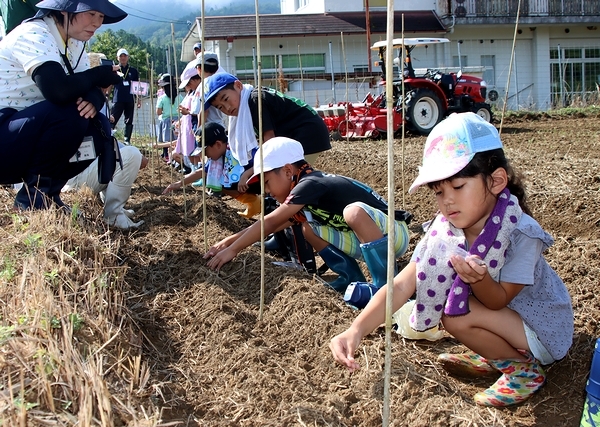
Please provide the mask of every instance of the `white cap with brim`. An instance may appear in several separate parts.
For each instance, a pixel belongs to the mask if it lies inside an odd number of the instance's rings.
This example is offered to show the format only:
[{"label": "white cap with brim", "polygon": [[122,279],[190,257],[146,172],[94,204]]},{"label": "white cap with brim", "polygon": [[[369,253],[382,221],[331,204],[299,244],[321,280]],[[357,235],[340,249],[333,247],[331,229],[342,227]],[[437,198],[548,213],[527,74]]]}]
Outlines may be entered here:
[{"label": "white cap with brim", "polygon": [[124,54],[124,55],[129,56],[128,51],[126,49],[122,48],[117,51],[117,57],[119,57]]},{"label": "white cap with brim", "polygon": [[[258,181],[261,172],[265,173],[284,166],[304,159],[304,151],[302,146],[298,141],[285,137],[274,137],[265,142],[257,151],[254,157],[254,173],[247,182],[248,186]],[[262,152],[262,163],[261,160],[261,150]]]},{"label": "white cap with brim", "polygon": [[162,75],[161,75],[158,81],[158,85],[159,87],[163,87],[168,85],[172,85],[174,82],[172,76],[169,74],[164,74]]},{"label": "white cap with brim", "polygon": [[452,177],[465,168],[477,153],[503,148],[497,129],[477,114],[470,112],[466,113],[454,113],[434,127],[426,140],[423,157],[423,164],[419,168],[419,174],[408,190],[412,193],[419,187],[427,183],[442,181]]},{"label": "white cap with brim", "polygon": [[204,64],[208,64],[212,63],[213,64],[218,65],[218,57],[216,53],[210,52],[202,52],[198,53],[196,61],[192,61],[195,62],[196,67],[201,65]]},{"label": "white cap with brim", "polygon": [[186,66],[181,76],[181,82],[179,86],[179,89],[184,89],[192,78],[195,76],[198,76],[198,74],[195,67],[188,67]]}]

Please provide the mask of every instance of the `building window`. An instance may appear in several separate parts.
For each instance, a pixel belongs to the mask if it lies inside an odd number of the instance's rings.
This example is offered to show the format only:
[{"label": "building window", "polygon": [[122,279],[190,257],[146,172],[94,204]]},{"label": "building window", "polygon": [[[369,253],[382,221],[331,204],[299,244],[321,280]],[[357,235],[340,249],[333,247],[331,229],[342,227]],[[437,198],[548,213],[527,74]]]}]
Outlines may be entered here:
[{"label": "building window", "polygon": [[453,67],[464,67],[468,66],[467,60],[467,56],[465,55],[461,55],[459,61],[459,56],[457,55],[455,56],[453,56]]},{"label": "building window", "polygon": [[483,73],[483,78],[489,86],[495,86],[495,55],[481,55],[481,67],[485,67]]},{"label": "building window", "polygon": [[[369,8],[380,7],[387,7],[387,0],[369,0]],[[366,2],[363,0],[363,5],[366,10]]]},{"label": "building window", "polygon": [[587,105],[588,101],[592,101],[597,98],[600,87],[600,48],[561,48],[560,53],[557,48],[550,49],[551,85],[552,104],[558,107],[574,104]]},{"label": "building window", "polygon": [[[323,73],[325,70],[325,54],[305,54],[297,55],[291,54],[289,55],[275,55],[263,56],[261,59],[261,70],[265,77],[277,75],[280,68],[283,73],[294,74],[298,74],[302,71],[303,74],[310,74]],[[236,71],[237,75],[244,77],[253,75],[256,67],[252,56],[235,57]]]}]

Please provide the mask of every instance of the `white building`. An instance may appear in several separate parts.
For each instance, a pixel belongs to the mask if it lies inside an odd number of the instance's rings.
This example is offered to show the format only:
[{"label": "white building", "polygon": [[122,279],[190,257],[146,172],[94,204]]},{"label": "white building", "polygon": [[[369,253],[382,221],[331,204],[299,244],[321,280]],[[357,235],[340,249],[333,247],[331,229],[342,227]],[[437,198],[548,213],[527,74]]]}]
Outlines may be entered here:
[{"label": "white building", "polygon": [[[480,73],[488,84],[488,92],[495,88],[500,97],[494,103],[502,102],[507,93],[509,109],[519,108],[545,110],[555,105],[574,103],[587,99],[600,99],[600,0],[522,0],[518,23],[515,27],[519,0],[406,0],[395,2],[395,37],[401,37],[403,20],[405,37],[425,36],[449,38],[450,43],[414,49],[413,65],[417,70],[431,68],[463,68],[464,73]],[[376,84],[380,71],[374,64],[378,60],[377,53],[368,48],[376,41],[386,39],[387,2],[380,0],[281,0],[281,15],[261,15],[259,20],[261,69],[263,84],[290,91],[313,105],[346,100],[354,101],[362,99],[366,93],[381,90]],[[228,17],[204,17],[205,49],[216,51],[223,67],[243,80],[256,81],[258,54],[255,16],[232,16]],[[199,40],[198,31],[202,31],[199,18],[198,23],[184,39],[182,59],[192,60],[192,45]],[[511,66],[512,42],[516,35],[514,58]]]}]

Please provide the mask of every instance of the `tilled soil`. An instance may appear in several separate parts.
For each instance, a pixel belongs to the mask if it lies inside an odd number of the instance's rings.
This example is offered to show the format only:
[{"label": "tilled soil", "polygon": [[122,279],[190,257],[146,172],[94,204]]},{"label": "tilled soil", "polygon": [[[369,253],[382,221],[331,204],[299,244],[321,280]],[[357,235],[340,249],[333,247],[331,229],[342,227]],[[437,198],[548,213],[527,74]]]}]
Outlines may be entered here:
[{"label": "tilled soil", "polygon": [[[358,314],[343,303],[341,296],[323,285],[320,280],[298,270],[272,265],[278,259],[267,254],[262,279],[260,247],[248,248],[218,273],[208,270],[202,256],[208,246],[252,223],[235,212],[243,207],[233,199],[205,196],[191,189],[168,196],[159,195],[164,187],[179,177],[154,155],[148,168],[141,172],[128,205],[146,222],[139,230],[126,235],[119,254],[128,268],[126,279],[131,291],[127,301],[142,332],[144,359],[149,363],[151,387],[139,396],[163,407],[163,422],[180,421],[187,426],[377,426],[382,424],[384,377],[385,330],[381,328],[365,338],[356,356],[362,368],[353,375],[334,363],[327,345],[331,337],[345,329]],[[571,294],[575,316],[575,335],[572,349],[565,358],[549,367],[547,385],[522,406],[502,410],[477,407],[471,397],[491,384],[493,380],[462,381],[447,375],[435,361],[440,352],[465,350],[450,335],[436,342],[406,340],[392,333],[391,422],[393,426],[579,426],[593,346],[599,332],[600,230],[600,116],[552,118],[542,114],[504,122],[501,136],[515,168],[525,173],[530,205],[537,220],[556,240],[546,257],[565,282]],[[361,180],[389,199],[386,140],[334,141],[332,150],[318,160],[316,168]],[[420,224],[432,218],[436,210],[431,192],[423,188],[414,195],[406,194],[421,160],[424,137],[410,136],[395,141],[395,204],[413,213],[410,254],[421,234]],[[265,291],[261,313],[261,289]],[[335,278],[330,271],[323,279]]]}]

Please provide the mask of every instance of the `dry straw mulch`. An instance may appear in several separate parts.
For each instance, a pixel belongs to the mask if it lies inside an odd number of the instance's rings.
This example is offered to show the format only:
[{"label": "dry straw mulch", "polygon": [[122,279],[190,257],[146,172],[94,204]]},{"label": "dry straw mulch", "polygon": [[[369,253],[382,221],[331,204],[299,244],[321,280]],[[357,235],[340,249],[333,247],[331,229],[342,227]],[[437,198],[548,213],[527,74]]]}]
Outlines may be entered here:
[{"label": "dry straw mulch", "polygon": [[[129,204],[146,223],[138,231],[123,233],[107,230],[99,220],[102,208],[91,194],[67,195],[64,199],[84,210],[87,220],[79,220],[54,211],[16,214],[11,210],[13,194],[4,188],[0,193],[6,207],[0,214],[0,316],[0,418],[3,426],[34,425],[169,426],[376,426],[382,423],[385,338],[383,328],[365,338],[356,356],[363,369],[351,375],[333,362],[327,347],[330,338],[348,326],[357,314],[342,303],[341,297],[301,271],[271,265],[276,259],[267,254],[264,282],[260,282],[261,256],[257,247],[246,250],[218,274],[208,270],[202,257],[205,247],[251,223],[235,214],[241,206],[232,200],[206,197],[207,227],[203,226],[204,210],[202,194],[190,190],[170,196],[159,196],[166,184],[178,178],[152,154],[151,166],[140,174]],[[525,172],[533,215],[557,240],[546,256],[566,283],[572,296],[576,327],[573,347],[566,357],[548,368],[548,383],[538,394],[521,406],[502,410],[477,407],[470,396],[491,384],[485,380],[470,382],[450,377],[435,363],[438,353],[465,349],[450,336],[434,343],[407,340],[392,335],[391,422],[393,426],[578,426],[593,346],[599,334],[600,224],[600,118],[594,109],[591,113],[562,118],[539,114],[513,118],[503,124],[503,141],[515,167]],[[333,150],[317,162],[318,169],[355,177],[388,197],[385,141],[335,142]],[[431,218],[435,209],[427,189],[408,197],[406,189],[416,174],[424,138],[409,136],[403,142],[396,140],[395,201],[416,216],[411,228],[411,251],[421,235],[419,224]],[[264,312],[260,320],[260,285],[264,285]]]}]

